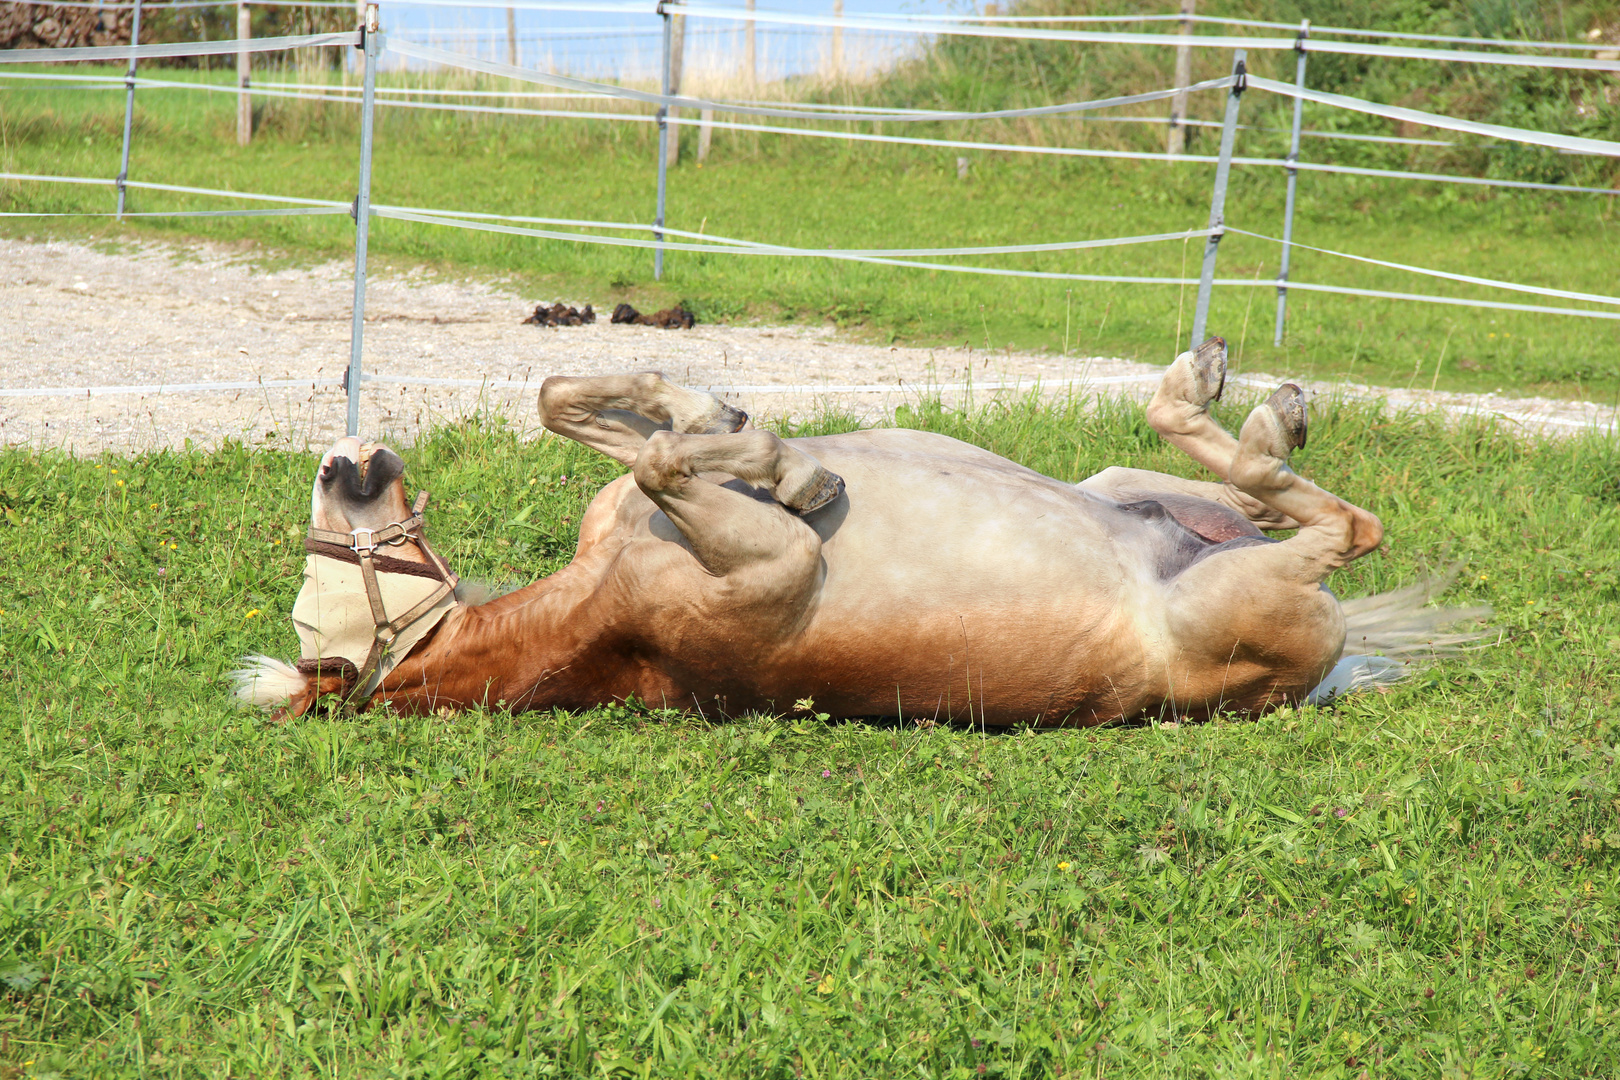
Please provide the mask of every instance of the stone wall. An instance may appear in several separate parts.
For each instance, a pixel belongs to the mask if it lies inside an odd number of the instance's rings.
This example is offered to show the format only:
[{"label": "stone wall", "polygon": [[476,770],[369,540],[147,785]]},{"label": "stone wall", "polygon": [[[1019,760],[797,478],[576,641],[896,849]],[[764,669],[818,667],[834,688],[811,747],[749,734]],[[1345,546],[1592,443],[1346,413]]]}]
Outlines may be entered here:
[{"label": "stone wall", "polygon": [[127,9],[98,11],[94,9],[35,3],[0,3],[0,48],[50,48],[129,44],[133,12]]}]

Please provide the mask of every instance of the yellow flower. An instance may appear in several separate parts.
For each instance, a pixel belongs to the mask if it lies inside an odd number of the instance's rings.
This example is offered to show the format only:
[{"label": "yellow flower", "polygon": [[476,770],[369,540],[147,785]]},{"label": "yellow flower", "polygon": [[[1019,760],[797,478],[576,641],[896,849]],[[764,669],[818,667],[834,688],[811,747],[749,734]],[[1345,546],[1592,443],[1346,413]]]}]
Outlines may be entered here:
[{"label": "yellow flower", "polygon": [[126,483],[121,479],[115,482],[116,486],[123,487]]},{"label": "yellow flower", "polygon": [[718,861],[719,859],[718,854],[711,853],[711,861]]},{"label": "yellow flower", "polygon": [[245,618],[250,619],[256,617],[261,614],[260,609],[250,609],[246,614]]},{"label": "yellow flower", "polygon": [[155,502],[150,504],[150,509],[158,509],[159,504]]},{"label": "yellow flower", "polygon": [[1070,862],[1065,861],[1057,863],[1057,868],[1061,871],[1068,871],[1071,866]]}]

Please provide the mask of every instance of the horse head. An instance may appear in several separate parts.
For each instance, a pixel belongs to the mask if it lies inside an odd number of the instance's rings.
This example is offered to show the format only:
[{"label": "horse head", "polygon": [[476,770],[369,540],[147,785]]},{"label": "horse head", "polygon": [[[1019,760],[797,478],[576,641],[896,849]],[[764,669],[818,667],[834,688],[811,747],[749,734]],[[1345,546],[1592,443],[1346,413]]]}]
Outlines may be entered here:
[{"label": "horse head", "polygon": [[[353,435],[338,440],[323,458],[312,487],[310,528],[332,533],[380,532],[392,523],[403,522],[410,516],[403,481],[405,465],[397,453],[379,443],[363,443]],[[395,555],[411,556],[398,551]]]},{"label": "horse head", "polygon": [[324,455],[313,484],[304,581],[291,613],[302,647],[300,660],[292,666],[264,657],[249,657],[249,666],[234,674],[241,699],[259,704],[287,699],[289,715],[302,715],[324,694],[337,694],[344,701],[363,702],[456,605],[456,577],[426,543],[422,518],[426,492],[411,506],[405,501],[404,461],[386,446],[343,437]]}]

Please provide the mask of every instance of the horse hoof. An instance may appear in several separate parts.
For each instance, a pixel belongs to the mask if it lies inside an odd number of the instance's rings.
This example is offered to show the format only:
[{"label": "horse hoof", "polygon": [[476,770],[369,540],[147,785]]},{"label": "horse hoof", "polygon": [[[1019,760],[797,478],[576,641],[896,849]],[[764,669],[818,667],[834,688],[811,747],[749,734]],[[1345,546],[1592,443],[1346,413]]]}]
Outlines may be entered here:
[{"label": "horse hoof", "polygon": [[787,507],[801,514],[806,514],[822,508],[838,498],[844,489],[844,482],[841,477],[818,465],[806,484],[791,494],[778,494],[779,500]]},{"label": "horse hoof", "polygon": [[1266,403],[1277,417],[1283,436],[1290,449],[1301,449],[1306,447],[1308,422],[1305,393],[1297,384],[1286,383],[1275,390]]},{"label": "horse hoof", "polygon": [[1206,406],[1210,400],[1220,400],[1224,387],[1227,365],[1227,351],[1224,339],[1216,336],[1208,339],[1194,350],[1190,366],[1193,377],[1194,404],[1200,407]]}]

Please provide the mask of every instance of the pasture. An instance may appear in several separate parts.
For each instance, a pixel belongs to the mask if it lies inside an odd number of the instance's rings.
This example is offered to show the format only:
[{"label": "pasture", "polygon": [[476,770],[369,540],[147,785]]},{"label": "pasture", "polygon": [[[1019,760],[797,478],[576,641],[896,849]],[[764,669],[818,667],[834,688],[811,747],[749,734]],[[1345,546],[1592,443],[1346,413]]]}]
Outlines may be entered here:
[{"label": "pasture", "polygon": [[[1195,288],[997,277],[809,259],[670,253],[663,282],[652,281],[652,252],[484,233],[377,218],[371,228],[372,266],[401,264],[507,282],[536,301],[592,302],[603,311],[624,300],[651,312],[682,300],[702,319],[832,322],[873,342],[970,347],[982,356],[1009,349],[1166,362],[1186,343]],[[671,227],[812,249],[1011,244],[1166,233],[1205,225],[1212,167],[971,152],[967,179],[957,178],[957,151],[718,131],[709,161],[694,162],[695,133],[686,129],[684,161],[669,174]],[[1232,370],[1470,391],[1508,390],[1613,402],[1620,393],[1620,322],[1293,292],[1286,341],[1272,347],[1278,245],[1234,233],[1222,242],[1218,276],[1263,284],[1215,289],[1210,324],[1232,342]],[[1351,176],[1302,174],[1296,242],[1456,273],[1612,296],[1620,251],[1614,196],[1561,196]],[[652,220],[657,136],[650,124],[379,110],[372,196],[378,204],[627,222]],[[130,172],[134,180],[347,201],[355,194],[358,134],[353,107],[271,99],[259,109],[259,129],[249,147],[235,145],[233,95],[140,90]],[[110,178],[118,174],[123,94],[24,82],[7,89],[0,119],[0,167],[18,173]],[[6,236],[89,236],[111,245],[197,236],[239,242],[269,264],[352,258],[353,226],[343,217],[127,220],[65,217],[0,221]],[[1197,277],[1201,240],[1088,250],[931,261],[1064,273]],[[1162,149],[1162,130],[1142,125],[1023,123],[1019,125],[908,124],[906,135],[1136,150]],[[1581,305],[1428,278],[1299,249],[1291,270],[1295,281],[1557,306]],[[856,99],[931,106],[1044,103],[1057,93],[1031,77],[1018,87],[880,83]],[[1231,226],[1280,237],[1285,183],[1280,168],[1236,168],[1226,208]],[[0,212],[108,214],[116,201],[111,188],[0,181]],[[1478,148],[1432,161],[1361,143],[1314,141],[1311,160],[1467,173]],[[1282,102],[1248,94],[1237,153],[1279,157],[1287,150]],[[222,209],[224,200],[133,190],[131,211]],[[1158,88],[1163,76],[1150,67],[1094,75],[1083,93]],[[1612,175],[1539,173],[1525,163],[1512,177],[1612,185]],[[1323,112],[1308,123],[1367,129],[1366,119]],[[153,68],[162,78],[221,82],[225,74]],[[439,85],[513,89],[450,75]],[[1194,99],[1203,116],[1220,106],[1217,97]],[[1193,149],[1211,153],[1213,135]]]},{"label": "pasture", "polygon": [[[1447,600],[1494,604],[1502,640],[1384,693],[1248,720],[997,734],[937,724],[827,724],[808,701],[793,715],[721,721],[629,703],[577,714],[310,717],[284,726],[231,705],[222,678],[244,652],[288,656],[314,456],[246,446],[85,460],[47,451],[0,450],[0,815],[9,851],[0,873],[0,1073],[6,1076],[1067,1076],[1582,1077],[1620,1072],[1620,780],[1620,445],[1592,436],[1538,442],[1480,420],[1457,424],[1319,401],[1298,470],[1383,517],[1388,545],[1333,581],[1342,596],[1395,587],[1458,561],[1465,567]],[[463,575],[523,582],[567,563],[583,506],[618,467],[569,441],[521,439],[499,416],[439,430],[406,453],[408,484],[431,488],[430,536]],[[895,422],[947,432],[1069,481],[1114,463],[1195,475],[1129,405],[1019,401],[953,414],[922,402]],[[828,415],[803,433],[847,427]]]}]

